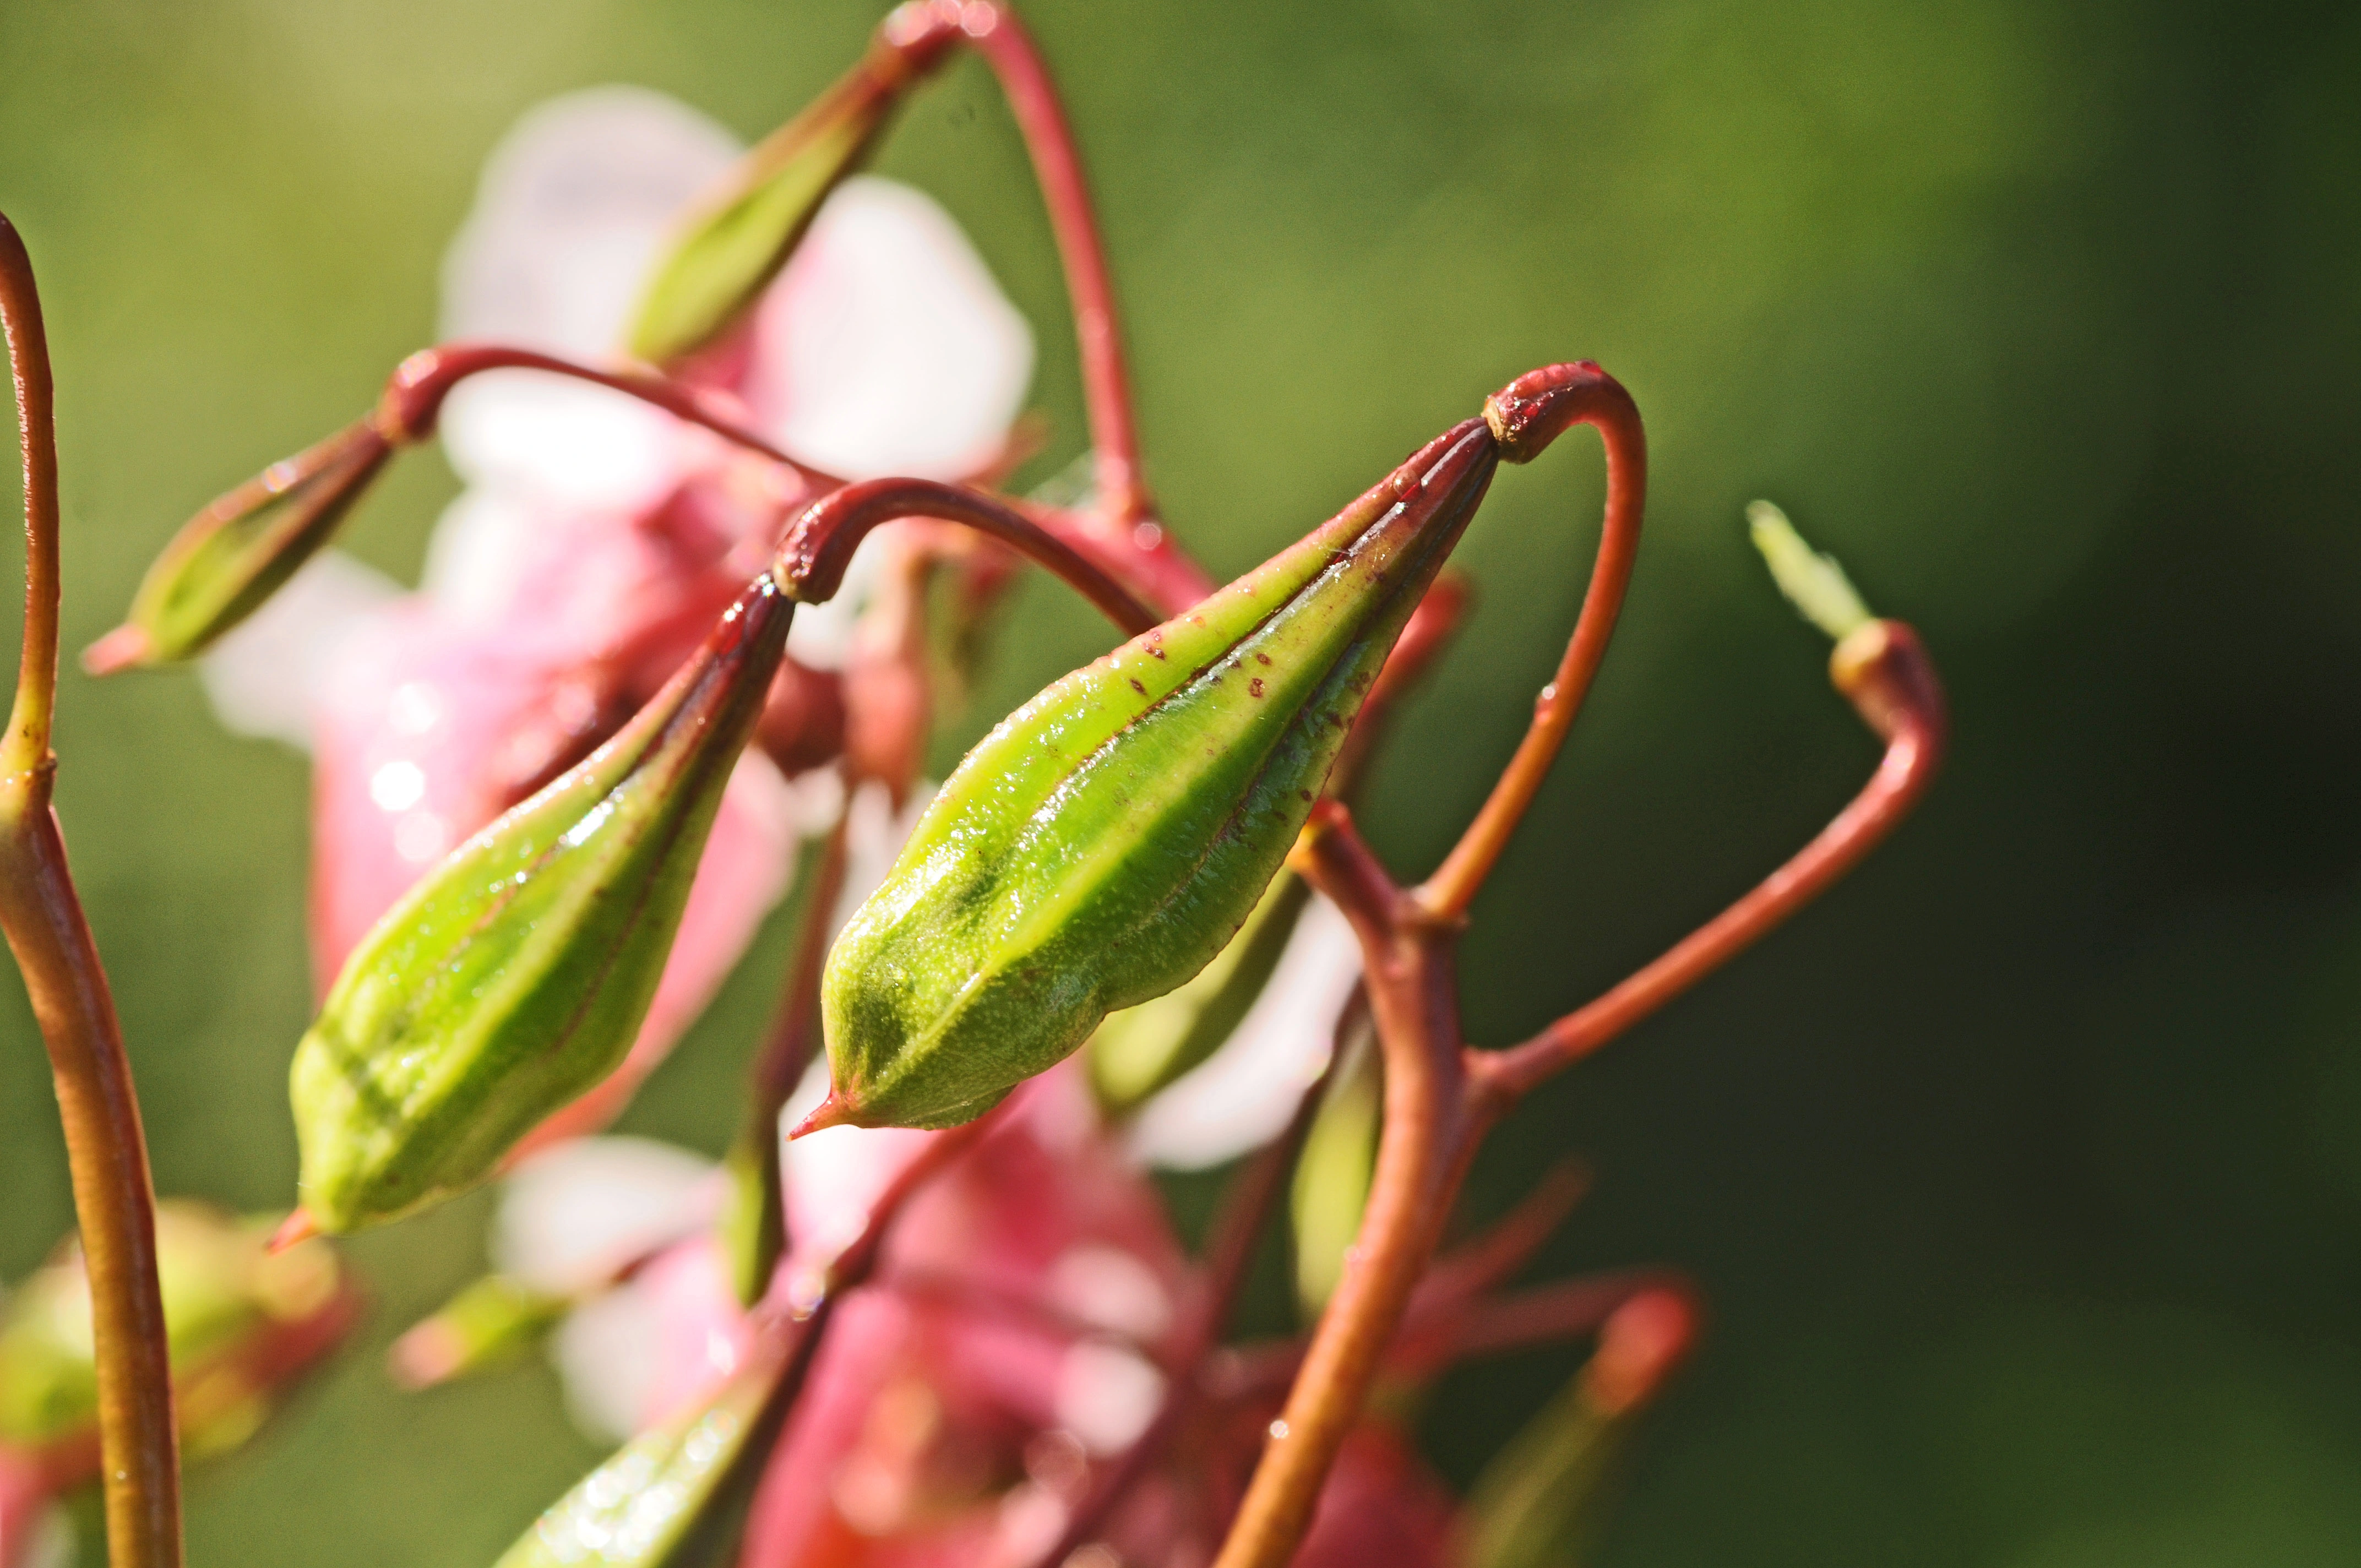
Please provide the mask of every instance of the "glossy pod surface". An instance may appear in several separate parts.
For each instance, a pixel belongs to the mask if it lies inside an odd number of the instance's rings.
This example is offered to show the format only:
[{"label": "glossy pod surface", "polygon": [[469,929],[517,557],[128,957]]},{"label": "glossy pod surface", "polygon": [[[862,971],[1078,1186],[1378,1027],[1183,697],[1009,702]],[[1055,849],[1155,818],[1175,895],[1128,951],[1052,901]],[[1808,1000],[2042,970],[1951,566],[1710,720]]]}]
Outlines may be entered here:
[{"label": "glossy pod surface", "polygon": [[302,1201],[322,1229],[335,1233],[394,1218],[480,1182],[524,1133],[609,1073],[626,1054],[645,1014],[673,940],[708,828],[781,654],[793,606],[765,575],[740,598],[701,649],[653,701],[597,752],[464,844],[391,909],[354,951],[294,1057],[291,1089],[302,1155]]},{"label": "glossy pod surface", "polygon": [[1224,948],[1255,907],[1299,831],[1395,638],[1482,497],[1497,462],[1496,444],[1481,422],[1470,421],[1432,442],[1389,477],[1298,543],[1190,610],[1045,689],[976,746],[933,802],[886,882],[854,916],[831,951],[822,991],[833,1093],[807,1128],[836,1124],[945,1126],[970,1120],[1080,1045],[1108,1012],[1150,1000],[1188,981]]}]

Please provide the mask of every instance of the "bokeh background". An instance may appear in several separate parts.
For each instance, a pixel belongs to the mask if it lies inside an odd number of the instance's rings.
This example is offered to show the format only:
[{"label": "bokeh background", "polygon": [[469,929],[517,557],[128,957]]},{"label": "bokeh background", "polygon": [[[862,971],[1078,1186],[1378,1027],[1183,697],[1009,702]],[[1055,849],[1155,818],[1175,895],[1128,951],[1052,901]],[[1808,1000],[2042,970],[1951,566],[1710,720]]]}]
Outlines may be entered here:
[{"label": "bokeh background", "polygon": [[[1857,786],[1875,750],[1822,680],[1823,644],[1773,598],[1741,535],[1741,504],[1767,494],[1847,563],[1874,606],[1922,627],[1955,696],[1957,758],[1921,817],[1827,903],[1524,1110],[1482,1162],[1470,1207],[1494,1210],[1562,1151],[1596,1163],[1598,1190],[1545,1258],[1547,1271],[1660,1260],[1693,1270],[1713,1303],[1710,1340],[1651,1431],[1603,1554],[1609,1564],[2327,1564],[2361,1561],[2361,527],[2360,17],[2348,6],[1875,0],[1121,5],[1031,0],[1091,155],[1134,345],[1152,475],[1174,526],[1224,572],[1255,562],[1531,365],[1595,356],[1629,383],[1651,420],[1656,496],[1625,629],[1577,738],[1479,911],[1465,969],[1473,1036],[1504,1044],[1598,991],[1774,864]],[[783,119],[852,58],[878,10],[857,0],[422,0],[9,1],[0,7],[0,195],[41,265],[60,378],[71,644],[109,625],[154,548],[204,498],[363,408],[391,363],[432,334],[438,260],[489,146],[521,110],[557,90],[624,80],[672,91],[750,137]],[[301,759],[216,730],[191,679],[66,677],[59,800],[141,1074],[160,1187],[259,1210],[286,1202],[294,1168],[282,1073],[309,1007],[301,929],[307,803]],[[480,1565],[592,1460],[538,1370],[409,1401],[387,1388],[375,1349],[479,1265],[480,1201],[357,1243],[378,1300],[370,1337],[254,1448],[195,1480],[191,1523],[197,1563]],[[1504,477],[1463,555],[1483,595],[1471,631],[1400,730],[1367,815],[1374,839],[1405,871],[1437,856],[1506,753],[1573,614],[1597,521],[1598,463],[1587,439]],[[1037,399],[1060,433],[1042,472],[1079,450],[1079,400],[1055,260],[1015,135],[986,74],[964,63],[915,103],[880,160],[950,207],[1041,333]],[[0,1278],[25,1274],[71,1223],[38,1036],[13,981],[0,996]],[[743,974],[626,1125],[718,1148],[768,986]],[[1433,1453],[1463,1481],[1573,1364],[1570,1354],[1476,1367],[1444,1384],[1425,1417]],[[964,734],[1095,648],[1092,625],[1050,591],[1029,592]],[[407,464],[357,522],[358,553],[407,575],[452,481],[431,456]]]}]

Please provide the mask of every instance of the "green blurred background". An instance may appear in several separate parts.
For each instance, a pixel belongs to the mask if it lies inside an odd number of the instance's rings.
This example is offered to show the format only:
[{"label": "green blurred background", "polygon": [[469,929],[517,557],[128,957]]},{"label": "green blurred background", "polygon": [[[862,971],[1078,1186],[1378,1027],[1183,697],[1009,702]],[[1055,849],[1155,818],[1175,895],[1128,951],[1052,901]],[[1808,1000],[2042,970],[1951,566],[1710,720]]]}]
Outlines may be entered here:
[{"label": "green blurred background", "polygon": [[[1545,1260],[1552,1272],[1662,1259],[1694,1271],[1713,1303],[1710,1340],[1651,1432],[1605,1552],[1609,1563],[2301,1564],[2361,1563],[2361,530],[2352,368],[2361,352],[2361,18],[2350,7],[1883,0],[1121,5],[1028,4],[1085,138],[1129,317],[1152,478],[1182,534],[1224,573],[1259,559],[1527,367],[1594,356],[1624,378],[1650,417],[1657,491],[1626,626],[1584,726],[1478,915],[1465,969],[1473,1037],[1504,1044],[1591,994],[1771,867],[1857,787],[1875,750],[1822,679],[1825,645],[1775,600],[1742,539],[1741,504],[1767,494],[1846,561],[1875,608],[1919,624],[1952,685],[1957,756],[1922,817],[1827,903],[1526,1109],[1481,1163],[1471,1206],[1495,1209],[1562,1150],[1594,1160],[1598,1188]],[[619,80],[670,90],[751,137],[786,116],[861,49],[873,5],[709,0],[6,2],[0,8],[0,195],[41,266],[60,379],[71,643],[102,630],[169,530],[209,495],[363,408],[390,366],[432,334],[438,259],[494,138],[545,94]],[[191,679],[66,680],[59,799],[141,1077],[160,1187],[258,1209],[285,1202],[294,1165],[281,1080],[306,1010],[303,763],[215,729]],[[479,1265],[480,1201],[359,1242],[379,1303],[370,1339],[258,1445],[194,1482],[192,1549],[198,1563],[479,1565],[590,1460],[540,1372],[406,1401],[385,1387],[374,1347]],[[1399,733],[1367,818],[1403,870],[1428,864],[1481,795],[1570,623],[1597,523],[1594,444],[1506,476],[1463,554],[1483,594],[1473,630]],[[1061,433],[1044,472],[1078,449],[1079,406],[1057,270],[1018,145],[987,76],[969,62],[917,100],[881,159],[952,209],[1042,334],[1037,397]],[[71,1221],[38,1037],[13,983],[0,1003],[0,1278],[29,1270]],[[739,984],[632,1112],[632,1129],[717,1147],[766,995]],[[1427,1417],[1433,1452],[1462,1482],[1573,1363],[1561,1355],[1469,1369],[1443,1387]],[[967,731],[1095,648],[1096,631],[1053,592],[1030,591]],[[360,519],[354,547],[407,575],[452,480],[434,457],[409,464]]]}]

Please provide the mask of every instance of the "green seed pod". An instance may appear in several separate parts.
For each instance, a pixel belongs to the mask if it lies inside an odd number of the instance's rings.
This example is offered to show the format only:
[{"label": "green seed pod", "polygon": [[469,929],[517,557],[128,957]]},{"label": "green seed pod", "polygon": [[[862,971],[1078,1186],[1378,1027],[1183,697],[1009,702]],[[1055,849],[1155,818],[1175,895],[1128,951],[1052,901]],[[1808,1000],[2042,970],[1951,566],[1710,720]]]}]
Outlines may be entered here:
[{"label": "green seed pod", "polygon": [[946,1126],[971,1120],[1081,1045],[1106,1014],[1164,994],[1200,972],[1246,920],[1291,846],[1395,638],[1482,497],[1499,456],[1488,427],[1471,420],[1429,444],[1387,479],[1297,544],[1190,610],[1050,686],[1007,718],[963,761],[931,805],[887,880],[850,922],[829,956],[821,993],[833,1091],[802,1130],[835,1124]]},{"label": "green seed pod", "polygon": [[126,667],[167,664],[192,658],[260,607],[326,543],[395,450],[374,416],[361,420],[217,499],[177,532],[143,577],[124,624],[93,645],[83,655],[85,668],[99,675]]},{"label": "green seed pod", "polygon": [[1110,1014],[1088,1040],[1087,1058],[1092,1086],[1102,1108],[1114,1116],[1126,1114],[1203,1062],[1231,1036],[1262,992],[1279,962],[1310,897],[1310,888],[1301,878],[1283,871],[1275,876],[1235,938],[1194,977],[1173,991],[1137,1006]]},{"label": "green seed pod", "polygon": [[922,7],[889,18],[863,60],[807,109],[750,151],[732,172],[729,184],[695,216],[658,268],[640,303],[630,334],[629,352],[651,363],[668,364],[714,342],[746,314],[795,250],[826,197],[858,165],[911,80],[937,63],[957,31],[935,8]]},{"label": "green seed pod", "polygon": [[301,1151],[302,1203],[319,1227],[334,1234],[395,1218],[479,1184],[523,1135],[619,1065],[645,1017],[725,784],[753,726],[781,653],[793,606],[766,574],[741,597],[694,658],[618,734],[582,762],[460,847],[388,913],[355,949],[294,1055],[291,1089]]}]

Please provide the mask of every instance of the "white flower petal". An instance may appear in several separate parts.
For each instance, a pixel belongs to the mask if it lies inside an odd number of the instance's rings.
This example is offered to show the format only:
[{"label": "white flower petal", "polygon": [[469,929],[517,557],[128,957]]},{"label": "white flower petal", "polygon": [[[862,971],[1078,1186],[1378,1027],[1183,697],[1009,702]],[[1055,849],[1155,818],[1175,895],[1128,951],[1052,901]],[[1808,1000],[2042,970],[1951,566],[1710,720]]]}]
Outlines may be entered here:
[{"label": "white flower petal", "polygon": [[505,1180],[489,1243],[495,1267],[534,1288],[568,1295],[601,1284],[620,1266],[697,1231],[709,1222],[718,1198],[717,1168],[691,1153],[648,1139],[592,1136],[560,1144],[522,1162]]},{"label": "white flower petal", "polygon": [[308,563],[255,613],[219,640],[199,663],[199,675],[220,723],[236,733],[279,740],[307,752],[313,748],[317,713],[336,653],[375,610],[400,595],[392,580],[346,554],[330,549]]},{"label": "white flower petal", "polygon": [[1143,1357],[1118,1346],[1084,1341],[1072,1345],[1060,1361],[1054,1398],[1056,1419],[1094,1454],[1106,1455],[1127,1449],[1144,1431],[1161,1404],[1165,1384],[1162,1375]]},{"label": "white flower petal", "polygon": [[620,392],[591,384],[527,369],[485,373],[456,387],[446,400],[438,426],[450,465],[470,485],[517,488],[557,502],[630,510],[659,499],[677,481],[684,433],[674,417]]},{"label": "white flower petal", "polygon": [[1087,1244],[1067,1249],[1052,1265],[1047,1283],[1048,1299],[1071,1316],[1142,1342],[1153,1342],[1171,1326],[1172,1299],[1153,1269],[1134,1254],[1104,1245]]},{"label": "white flower petal", "polygon": [[823,1257],[856,1235],[880,1195],[938,1133],[920,1129],[837,1126],[786,1142],[784,1133],[817,1107],[829,1089],[829,1063],[823,1054],[816,1058],[782,1111],[780,1152],[789,1240],[797,1253]]},{"label": "white flower petal", "polygon": [[1127,1134],[1127,1151],[1144,1163],[1185,1170],[1213,1167],[1266,1143],[1284,1128],[1304,1091],[1326,1067],[1336,1021],[1361,973],[1360,948],[1344,916],[1326,899],[1314,897],[1307,907],[1268,981],[1229,1039],[1208,1060],[1148,1102]]},{"label": "white flower petal", "polygon": [[829,199],[759,314],[757,352],[746,395],[781,445],[823,468],[854,479],[896,474],[951,479],[975,468],[997,451],[1030,383],[1034,351],[1030,330],[949,214],[922,192],[873,176],[848,180]]},{"label": "white flower petal", "polygon": [[741,149],[736,140],[711,120],[662,93],[636,87],[609,86],[569,93],[524,114],[488,159],[474,207],[445,258],[443,330],[446,339],[492,339],[601,361],[615,354],[649,269],[688,204],[729,170]]},{"label": "white flower petal", "polygon": [[568,1412],[578,1428],[595,1439],[620,1442],[635,1433],[654,1387],[660,1364],[659,1344],[664,1324],[654,1294],[633,1283],[627,1283],[584,1304],[567,1316],[555,1333],[550,1351],[561,1376]]}]

